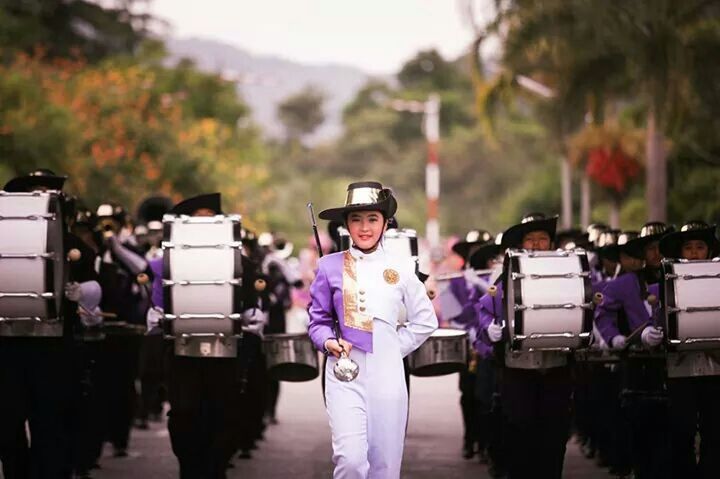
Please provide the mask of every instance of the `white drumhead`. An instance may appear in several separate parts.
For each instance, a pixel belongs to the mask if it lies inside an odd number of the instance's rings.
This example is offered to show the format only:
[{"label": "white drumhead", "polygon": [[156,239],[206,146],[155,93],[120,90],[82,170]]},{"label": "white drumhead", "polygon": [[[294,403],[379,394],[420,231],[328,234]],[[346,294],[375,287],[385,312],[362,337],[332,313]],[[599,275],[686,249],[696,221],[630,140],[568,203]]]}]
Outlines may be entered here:
[{"label": "white drumhead", "polygon": [[[720,279],[697,279],[685,280],[679,278],[674,280],[676,308],[720,306],[720,297],[718,293],[720,285]],[[678,325],[678,335],[680,339],[695,338],[720,337],[720,311],[709,311],[707,312],[681,312],[677,313]],[[701,261],[703,262],[674,263],[675,274],[682,275],[713,275],[720,274],[720,262]]]}]

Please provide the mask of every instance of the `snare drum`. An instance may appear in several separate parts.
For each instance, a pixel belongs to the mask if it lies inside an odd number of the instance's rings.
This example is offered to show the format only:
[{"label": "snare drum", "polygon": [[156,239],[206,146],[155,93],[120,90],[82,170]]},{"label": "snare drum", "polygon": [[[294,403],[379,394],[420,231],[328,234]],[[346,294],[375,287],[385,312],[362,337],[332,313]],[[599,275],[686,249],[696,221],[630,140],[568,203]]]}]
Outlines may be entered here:
[{"label": "snare drum", "polygon": [[420,347],[409,356],[410,373],[415,376],[423,377],[444,375],[459,372],[468,366],[467,362],[468,346],[467,332],[462,330],[446,328],[436,330]]},{"label": "snare drum", "polygon": [[667,333],[667,345],[671,350],[682,351],[710,350],[720,348],[720,259],[689,261],[685,260],[663,260],[664,284],[660,291],[664,296],[662,303],[665,307],[665,326]]},{"label": "snare drum", "polygon": [[241,336],[242,286],[242,262],[240,234],[241,219],[238,215],[206,217],[195,217],[167,215],[163,219],[164,226],[163,257],[163,288],[165,312],[163,326],[165,336],[175,340],[175,355],[198,357],[237,357],[237,338]]},{"label": "snare drum", "polygon": [[578,249],[566,251],[542,251],[511,250],[507,253],[504,284],[506,315],[511,342],[511,349],[515,351],[567,351],[587,347],[591,338],[593,323],[593,309],[589,262],[585,250]]},{"label": "snare drum", "polygon": [[63,239],[62,197],[56,192],[11,193],[0,191],[0,226],[3,232],[0,236],[0,336],[63,336],[61,309],[63,298],[63,287],[67,275]]},{"label": "snare drum", "polygon": [[319,366],[317,353],[307,333],[299,334],[277,334],[267,335],[263,341],[263,348],[266,359],[268,374],[274,379],[281,381],[300,382],[314,380],[319,374]]}]

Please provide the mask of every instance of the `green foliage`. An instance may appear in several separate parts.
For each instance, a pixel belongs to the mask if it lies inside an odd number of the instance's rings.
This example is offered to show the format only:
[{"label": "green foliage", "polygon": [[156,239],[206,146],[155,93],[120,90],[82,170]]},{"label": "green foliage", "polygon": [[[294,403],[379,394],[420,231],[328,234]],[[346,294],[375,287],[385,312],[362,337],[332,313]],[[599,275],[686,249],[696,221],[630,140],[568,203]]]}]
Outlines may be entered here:
[{"label": "green foliage", "polygon": [[322,92],[315,87],[309,86],[301,91],[289,97],[280,103],[277,108],[277,116],[283,125],[286,131],[286,138],[289,140],[298,140],[303,137],[312,133],[324,122],[325,116],[323,110],[324,96]]}]

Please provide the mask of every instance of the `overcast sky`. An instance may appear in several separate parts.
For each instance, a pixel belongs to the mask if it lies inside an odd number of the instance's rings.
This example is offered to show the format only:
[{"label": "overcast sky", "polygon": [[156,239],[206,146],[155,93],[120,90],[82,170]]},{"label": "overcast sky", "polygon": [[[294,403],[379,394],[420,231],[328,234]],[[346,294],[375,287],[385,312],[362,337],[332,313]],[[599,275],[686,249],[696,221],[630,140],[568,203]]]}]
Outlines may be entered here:
[{"label": "overcast sky", "polygon": [[[463,52],[472,39],[472,30],[463,18],[459,0],[179,0],[152,0],[150,11],[172,24],[171,34],[182,37],[197,36],[220,40],[258,54],[270,54],[305,63],[340,63],[358,67],[370,73],[387,74],[396,72],[403,63],[421,49],[435,48],[448,58],[454,58]],[[474,0],[476,5],[486,4],[487,0]],[[488,15],[487,11],[480,11],[477,16]]]}]

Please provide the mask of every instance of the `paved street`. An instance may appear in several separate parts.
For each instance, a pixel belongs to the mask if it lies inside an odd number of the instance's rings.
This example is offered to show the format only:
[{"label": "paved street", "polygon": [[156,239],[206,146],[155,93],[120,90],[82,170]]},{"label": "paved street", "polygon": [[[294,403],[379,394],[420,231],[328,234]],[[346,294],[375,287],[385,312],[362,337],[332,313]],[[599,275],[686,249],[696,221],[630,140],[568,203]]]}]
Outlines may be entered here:
[{"label": "paved street", "polygon": [[[229,474],[229,478],[260,479],[291,477],[301,479],[331,477],[329,430],[321,396],[319,380],[307,383],[284,383],[278,410],[279,424],[270,427],[253,460],[235,460],[235,467]],[[411,412],[404,464],[403,478],[438,479],[487,479],[486,468],[475,461],[464,461],[460,455],[460,440],[461,422],[458,404],[457,375],[435,378],[412,378]],[[103,458],[102,469],[95,474],[96,478],[118,479],[136,476],[156,479],[177,478],[177,471],[164,424],[155,424],[150,431],[133,431],[132,450],[137,452],[127,459]],[[576,445],[570,443],[566,463],[566,477],[596,479],[609,477],[578,454]]]}]

